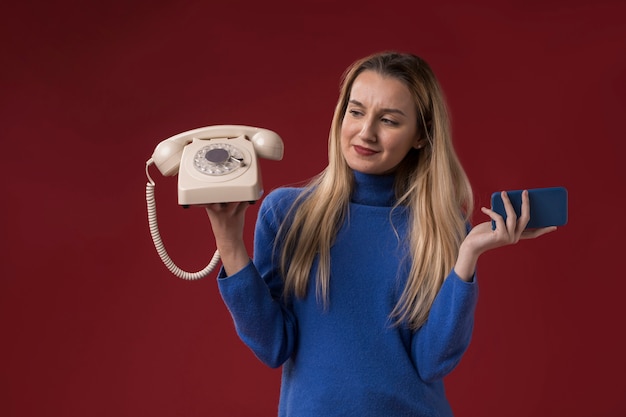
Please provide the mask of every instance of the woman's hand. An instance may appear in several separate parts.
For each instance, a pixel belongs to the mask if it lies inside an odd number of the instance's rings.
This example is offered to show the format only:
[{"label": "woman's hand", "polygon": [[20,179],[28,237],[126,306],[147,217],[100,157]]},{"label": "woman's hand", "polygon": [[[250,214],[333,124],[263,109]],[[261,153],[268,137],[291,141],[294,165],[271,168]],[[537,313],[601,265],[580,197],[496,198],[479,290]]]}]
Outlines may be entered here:
[{"label": "woman's hand", "polygon": [[493,230],[491,221],[482,223],[474,227],[467,236],[461,245],[458,258],[455,267],[455,271],[463,280],[469,280],[473,275],[478,257],[485,252],[500,247],[515,244],[521,239],[533,239],[555,230],[555,226],[536,229],[525,229],[531,217],[528,191],[522,192],[522,201],[521,214],[518,218],[506,192],[502,191],[502,198],[507,216],[506,221],[499,214],[488,208],[482,207],[481,211],[490,217],[496,224]]},{"label": "woman's hand", "polygon": [[250,259],[246,249],[243,237],[246,210],[249,206],[249,202],[236,202],[232,203],[217,203],[205,205],[206,210],[210,220],[217,247],[220,254],[221,260],[227,275],[232,275],[242,269],[249,263]]}]

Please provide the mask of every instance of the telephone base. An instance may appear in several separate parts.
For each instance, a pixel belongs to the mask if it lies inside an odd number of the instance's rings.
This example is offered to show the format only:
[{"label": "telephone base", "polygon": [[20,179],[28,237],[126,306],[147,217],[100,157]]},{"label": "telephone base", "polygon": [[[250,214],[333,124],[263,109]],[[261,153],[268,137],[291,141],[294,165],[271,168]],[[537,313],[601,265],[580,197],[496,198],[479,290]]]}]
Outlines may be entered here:
[{"label": "telephone base", "polygon": [[240,190],[234,189],[231,184],[228,188],[218,189],[214,186],[210,188],[202,188],[194,190],[179,190],[178,199],[178,204],[185,208],[194,205],[199,205],[217,203],[240,202],[247,202],[254,203],[262,197],[264,191],[259,187],[242,187]]},{"label": "telephone base", "polygon": [[[192,206],[188,204],[184,204],[180,206],[184,209],[188,209]],[[253,200],[251,201],[246,202],[250,205],[255,205],[257,201]]]}]

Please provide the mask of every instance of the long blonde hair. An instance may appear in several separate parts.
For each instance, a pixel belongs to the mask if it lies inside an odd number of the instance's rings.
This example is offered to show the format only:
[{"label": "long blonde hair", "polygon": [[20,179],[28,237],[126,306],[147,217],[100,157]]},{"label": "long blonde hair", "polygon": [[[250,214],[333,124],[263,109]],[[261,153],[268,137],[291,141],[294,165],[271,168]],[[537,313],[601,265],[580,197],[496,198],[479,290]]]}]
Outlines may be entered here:
[{"label": "long blonde hair", "polygon": [[339,98],[335,110],[329,135],[328,148],[329,162],[327,167],[310,182],[293,206],[288,221],[281,226],[277,243],[281,245],[281,267],[285,282],[285,296],[305,297],[313,264],[317,256],[319,263],[316,278],[316,296],[325,306],[329,302],[330,250],[340,226],[347,215],[349,202],[354,185],[354,177],[342,154],[340,144],[340,132],[354,80],[362,71],[369,70],[401,80],[412,94],[417,109],[419,137],[427,139],[425,146],[418,150],[411,150],[398,167],[395,177],[396,206],[403,205],[409,207],[409,251],[411,258],[411,266],[405,287],[391,315],[396,324],[406,323],[413,329],[419,328],[425,321],[431,306],[445,278],[454,266],[460,245],[466,234],[469,217],[473,209],[473,197],[470,184],[452,145],[449,118],[443,93],[433,72],[424,60],[414,55],[391,52],[383,52],[366,57],[353,63],[343,74]]}]

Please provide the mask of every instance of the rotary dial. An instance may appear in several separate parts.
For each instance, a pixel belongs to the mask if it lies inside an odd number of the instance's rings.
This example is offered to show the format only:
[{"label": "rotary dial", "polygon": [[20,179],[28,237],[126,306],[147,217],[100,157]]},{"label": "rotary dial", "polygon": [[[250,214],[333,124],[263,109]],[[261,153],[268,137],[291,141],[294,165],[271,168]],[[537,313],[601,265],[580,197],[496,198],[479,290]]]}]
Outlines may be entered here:
[{"label": "rotary dial", "polygon": [[216,176],[226,175],[233,172],[239,168],[245,166],[244,161],[244,154],[238,149],[230,144],[220,143],[215,143],[201,148],[196,154],[194,158],[194,165],[197,170],[205,175]]}]

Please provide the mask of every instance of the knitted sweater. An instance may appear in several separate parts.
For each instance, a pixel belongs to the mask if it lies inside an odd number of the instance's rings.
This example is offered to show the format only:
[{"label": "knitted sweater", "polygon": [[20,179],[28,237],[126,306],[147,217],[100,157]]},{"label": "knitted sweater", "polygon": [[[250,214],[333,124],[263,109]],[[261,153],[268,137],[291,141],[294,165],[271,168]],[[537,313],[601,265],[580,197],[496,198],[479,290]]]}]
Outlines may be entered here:
[{"label": "knitted sweater", "polygon": [[280,417],[385,416],[451,416],[452,412],[445,395],[443,379],[457,365],[470,342],[478,290],[476,282],[464,282],[451,270],[433,304],[427,321],[416,331],[394,324],[390,314],[402,292],[409,267],[406,248],[407,210],[401,207],[394,209],[393,177],[367,175],[355,172],[356,186],[349,207],[349,214],[339,231],[331,252],[330,299],[326,308],[316,300],[314,264],[306,298],[285,302],[282,296],[282,280],[278,267],[280,263],[273,247],[278,229],[294,200],[303,189],[281,188],[269,194],[260,206],[254,241],[254,259],[244,269],[229,277],[221,270],[217,281],[223,298],[233,318],[238,335],[262,362],[272,367],[283,366],[279,410]]}]

